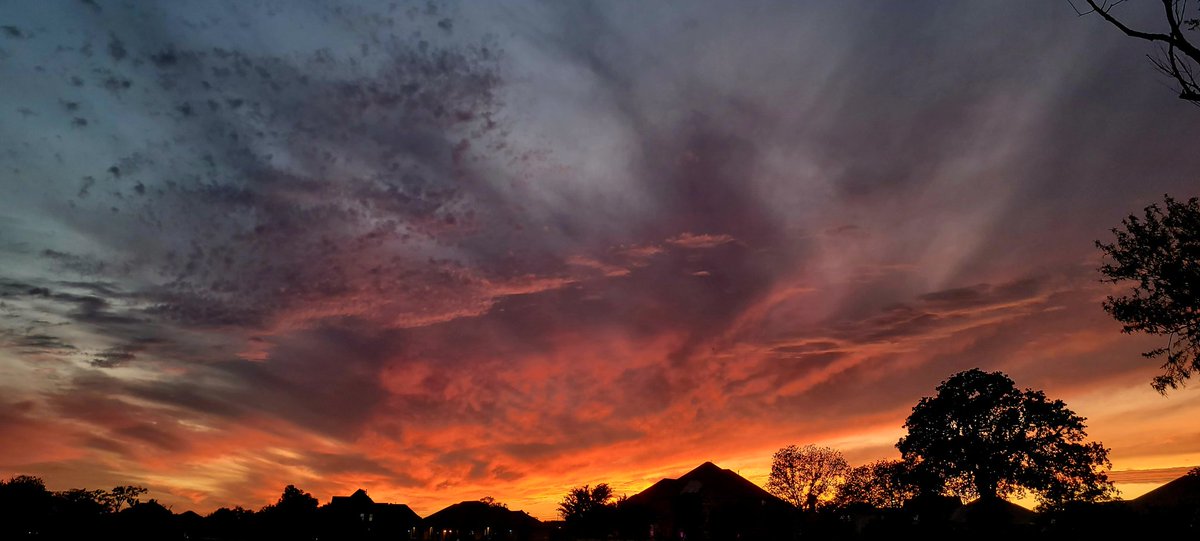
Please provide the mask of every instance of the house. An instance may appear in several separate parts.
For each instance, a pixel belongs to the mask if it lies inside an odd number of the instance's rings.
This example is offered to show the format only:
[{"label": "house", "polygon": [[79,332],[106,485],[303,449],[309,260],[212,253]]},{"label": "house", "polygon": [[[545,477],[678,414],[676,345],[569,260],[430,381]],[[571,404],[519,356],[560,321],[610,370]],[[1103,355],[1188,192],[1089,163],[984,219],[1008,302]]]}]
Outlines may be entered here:
[{"label": "house", "polygon": [[1129,502],[1129,506],[1141,519],[1148,529],[1164,534],[1173,533],[1200,533],[1200,467],[1192,469],[1185,474]]},{"label": "house", "polygon": [[511,541],[539,538],[543,532],[540,521],[522,511],[512,511],[503,506],[481,501],[464,501],[447,507],[425,518],[421,524],[420,539],[428,541],[503,540]]},{"label": "house", "polygon": [[330,503],[320,509],[323,535],[321,539],[346,540],[364,540],[385,539],[392,540],[417,539],[421,518],[406,505],[374,502],[362,488],[348,496],[334,496]]},{"label": "house", "polygon": [[1146,493],[1130,502],[1134,508],[1142,511],[1159,510],[1176,512],[1200,509],[1200,467],[1192,469],[1182,476]]},{"label": "house", "polygon": [[1007,531],[1016,531],[1033,526],[1036,514],[1030,510],[1001,498],[978,498],[968,503],[960,506],[950,515],[950,523],[977,530],[984,529],[993,531],[1000,529]]},{"label": "house", "polygon": [[621,523],[642,531],[633,534],[640,538],[704,540],[709,539],[783,539],[789,537],[794,529],[795,512],[792,506],[730,470],[720,468],[709,461],[676,479],[663,479],[641,492],[630,497],[620,505]]}]

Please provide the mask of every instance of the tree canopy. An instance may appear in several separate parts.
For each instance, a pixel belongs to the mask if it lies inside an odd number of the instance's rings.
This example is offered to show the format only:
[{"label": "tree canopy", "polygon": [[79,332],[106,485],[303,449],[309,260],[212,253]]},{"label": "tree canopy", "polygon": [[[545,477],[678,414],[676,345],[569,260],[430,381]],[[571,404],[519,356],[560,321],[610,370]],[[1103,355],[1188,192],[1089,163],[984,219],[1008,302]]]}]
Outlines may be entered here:
[{"label": "tree canopy", "polygon": [[768,491],[797,507],[809,510],[815,510],[819,503],[830,500],[834,494],[838,485],[850,468],[840,451],[827,447],[820,447],[811,444],[800,447],[793,445],[782,448],[774,454],[767,485]]},{"label": "tree canopy", "polygon": [[293,485],[287,485],[284,489],[279,499],[275,504],[265,507],[262,511],[273,512],[286,515],[299,515],[310,514],[316,511],[320,502],[309,493],[302,490]]},{"label": "tree canopy", "polygon": [[588,485],[572,488],[560,503],[558,507],[559,513],[566,523],[568,529],[577,535],[590,536],[601,536],[611,524],[616,505],[611,487],[605,483],[601,483],[592,488]]},{"label": "tree canopy", "polygon": [[923,491],[955,494],[966,497],[997,498],[1032,491],[1043,507],[1052,508],[1071,501],[1093,501],[1111,498],[1116,492],[1103,470],[1111,467],[1105,448],[1099,443],[1086,441],[1084,418],[1077,415],[1060,400],[1049,400],[1042,391],[1019,390],[1005,374],[972,369],[951,376],[936,388],[937,395],[920,399],[905,423],[908,434],[897,442],[898,449],[915,470],[915,478],[924,480]]},{"label": "tree canopy", "polygon": [[106,506],[113,512],[119,511],[124,507],[131,508],[140,503],[140,497],[148,492],[146,488],[138,486],[126,485],[114,487],[111,491],[106,494],[101,494],[101,497]]},{"label": "tree canopy", "polygon": [[495,507],[504,509],[508,509],[507,504],[497,501],[494,497],[490,496],[487,496],[480,498],[479,502],[480,501],[486,504],[490,507]]},{"label": "tree canopy", "polygon": [[835,503],[842,507],[858,504],[864,504],[876,508],[899,508],[909,499],[916,495],[916,487],[912,485],[908,469],[908,464],[901,460],[880,460],[849,469],[838,489]]},{"label": "tree canopy", "polygon": [[1143,217],[1132,215],[1122,221],[1122,227],[1112,229],[1116,240],[1111,243],[1095,242],[1109,260],[1099,269],[1109,283],[1132,283],[1131,294],[1119,297],[1109,296],[1103,305],[1105,310],[1123,325],[1125,333],[1142,332],[1166,337],[1166,344],[1142,354],[1148,358],[1164,358],[1163,373],[1154,379],[1153,386],[1161,392],[1176,388],[1200,368],[1200,202],[1194,197],[1183,203],[1165,195],[1164,205],[1153,204],[1145,208]]}]

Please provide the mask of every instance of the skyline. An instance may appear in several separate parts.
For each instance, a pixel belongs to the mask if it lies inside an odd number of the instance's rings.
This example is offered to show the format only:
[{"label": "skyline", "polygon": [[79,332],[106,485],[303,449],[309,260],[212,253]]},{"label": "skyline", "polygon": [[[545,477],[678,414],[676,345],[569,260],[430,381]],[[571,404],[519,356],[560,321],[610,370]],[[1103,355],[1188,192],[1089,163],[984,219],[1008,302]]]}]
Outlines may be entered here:
[{"label": "skyline", "polygon": [[[1162,397],[1149,386],[1159,366],[1140,357],[1158,339],[1125,335],[1099,305],[1106,294],[1124,290],[1100,283],[1097,239],[1163,195],[1195,197],[1200,159],[1179,148],[1200,133],[1194,108],[1177,100],[1134,43],[1096,17],[1078,17],[1067,2],[794,5],[790,3],[678,4],[248,3],[132,6],[79,1],[7,4],[1,12],[0,99],[0,312],[0,475],[38,474],[54,489],[140,484],[177,510],[269,503],[290,483],[326,501],[365,487],[376,500],[408,504],[423,517],[451,503],[490,496],[545,520],[570,487],[603,482],[630,494],[710,460],[763,486],[774,450],[808,442],[841,449],[853,465],[894,456],[905,416],[949,374],[973,367],[1007,372],[1020,387],[1039,388],[1088,419],[1088,436],[1109,448],[1118,485],[1130,499],[1200,463],[1200,393],[1193,384]],[[1129,16],[1150,26],[1158,12],[1126,3]]]}]

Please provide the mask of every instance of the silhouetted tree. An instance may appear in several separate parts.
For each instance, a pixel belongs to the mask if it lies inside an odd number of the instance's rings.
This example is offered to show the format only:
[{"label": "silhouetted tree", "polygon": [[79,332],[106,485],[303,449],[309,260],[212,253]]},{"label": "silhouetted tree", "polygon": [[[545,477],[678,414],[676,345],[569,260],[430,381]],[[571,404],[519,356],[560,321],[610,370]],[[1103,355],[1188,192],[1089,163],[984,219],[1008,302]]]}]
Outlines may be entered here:
[{"label": "silhouetted tree", "polygon": [[841,481],[850,468],[840,451],[827,447],[819,447],[811,444],[803,447],[792,445],[782,448],[773,455],[771,470],[768,479],[767,487],[768,491],[795,506],[811,511],[815,510],[819,503],[832,497]]},{"label": "silhouetted tree", "polygon": [[1159,48],[1159,56],[1151,56],[1151,61],[1158,70],[1174,79],[1180,90],[1179,98],[1196,103],[1200,103],[1200,88],[1196,79],[1197,71],[1200,71],[1200,50],[1188,37],[1186,32],[1196,31],[1200,24],[1200,4],[1186,0],[1159,0],[1163,9],[1163,17],[1166,28],[1159,31],[1144,31],[1130,27],[1113,13],[1113,8],[1126,0],[1084,0],[1090,8],[1089,12],[1097,14],[1127,35],[1156,44]]},{"label": "silhouetted tree", "polygon": [[50,494],[46,489],[44,481],[39,477],[27,475],[16,475],[5,481],[0,481],[0,494],[4,499],[4,503],[14,505],[22,501],[31,501],[49,498]]},{"label": "silhouetted tree", "polygon": [[[104,538],[109,533],[140,528],[147,519],[144,513],[125,514],[139,504],[139,497],[147,492],[146,488],[129,485],[116,487],[111,491],[77,488],[53,493],[47,490],[42,479],[33,476],[21,475],[0,483],[0,539],[21,538],[56,539]],[[122,511],[121,516],[116,516],[118,511]]]},{"label": "silhouetted tree", "polygon": [[97,538],[97,532],[104,529],[105,520],[111,518],[106,498],[109,493],[103,490],[92,490],[76,488],[54,493],[54,516],[52,533],[42,538],[76,539]]},{"label": "silhouetted tree", "polygon": [[1005,374],[974,369],[952,375],[938,386],[936,396],[922,398],[904,424],[909,433],[896,444],[903,456],[921,476],[937,485],[921,487],[928,492],[948,492],[966,497],[997,498],[1032,490],[1043,507],[1054,507],[1069,501],[1095,501],[1111,498],[1116,492],[1101,469],[1111,467],[1106,450],[1100,443],[1086,442],[1084,418],[1075,414],[1060,400],[1048,400],[1042,391],[1019,390]]},{"label": "silhouetted tree", "polygon": [[146,488],[138,486],[128,485],[114,487],[110,492],[97,491],[100,499],[106,506],[110,512],[118,512],[123,508],[128,507],[132,507],[140,503],[140,497],[148,492]]},{"label": "silhouetted tree", "polygon": [[5,481],[0,481],[0,538],[11,538],[40,537],[48,526],[53,502],[52,494],[46,489],[44,482],[41,478],[27,475],[17,475]]},{"label": "silhouetted tree", "polygon": [[98,516],[108,512],[108,507],[105,501],[107,494],[104,490],[90,490],[77,488],[58,492],[54,494],[66,511],[72,515],[89,515]]},{"label": "silhouetted tree", "polygon": [[279,499],[273,506],[269,506],[272,511],[284,514],[304,514],[313,512],[317,509],[319,502],[316,498],[309,493],[302,490],[293,485],[287,485],[283,491]]},{"label": "silhouetted tree", "polygon": [[843,507],[855,504],[865,504],[877,508],[899,508],[908,500],[917,494],[917,490],[908,471],[908,463],[901,460],[881,460],[850,469],[839,487],[834,502]]},{"label": "silhouetted tree", "polygon": [[479,500],[491,507],[496,507],[504,509],[508,509],[507,504],[500,502],[496,501],[493,497],[489,496],[485,496]]},{"label": "silhouetted tree", "polygon": [[316,519],[316,514],[319,503],[315,497],[293,485],[288,485],[283,491],[278,501],[274,504],[266,506],[261,510],[257,517],[260,526],[264,527],[270,535],[280,539],[311,539],[315,537],[313,529]]},{"label": "silhouetted tree", "polygon": [[254,512],[238,506],[233,508],[223,507],[216,510],[206,517],[206,521],[216,539],[245,539],[254,525]]},{"label": "silhouetted tree", "polygon": [[588,485],[572,488],[560,503],[557,510],[566,523],[567,529],[577,536],[601,536],[607,533],[607,529],[613,526],[613,519],[616,509],[613,491],[607,483],[601,483],[592,488]]},{"label": "silhouetted tree", "polygon": [[21,500],[28,500],[48,498],[50,494],[46,489],[44,481],[39,477],[28,475],[17,475],[10,478],[6,481],[0,481],[0,495],[6,498],[5,503],[15,503]]},{"label": "silhouetted tree", "polygon": [[1165,195],[1164,207],[1154,204],[1145,208],[1143,218],[1132,215],[1122,221],[1122,228],[1114,228],[1115,242],[1108,245],[1097,240],[1096,245],[1110,259],[1100,269],[1106,281],[1115,283],[1132,282],[1132,295],[1117,297],[1109,296],[1103,305],[1105,310],[1123,325],[1123,333],[1141,332],[1167,336],[1167,345],[1142,354],[1148,358],[1164,358],[1163,373],[1153,379],[1153,386],[1162,393],[1179,386],[1200,368],[1200,203],[1195,197],[1181,203]]},{"label": "silhouetted tree", "polygon": [[132,504],[127,508],[113,515],[113,528],[119,538],[154,540],[164,540],[181,539],[182,533],[175,524],[173,512],[152,499],[146,502],[137,502]]}]

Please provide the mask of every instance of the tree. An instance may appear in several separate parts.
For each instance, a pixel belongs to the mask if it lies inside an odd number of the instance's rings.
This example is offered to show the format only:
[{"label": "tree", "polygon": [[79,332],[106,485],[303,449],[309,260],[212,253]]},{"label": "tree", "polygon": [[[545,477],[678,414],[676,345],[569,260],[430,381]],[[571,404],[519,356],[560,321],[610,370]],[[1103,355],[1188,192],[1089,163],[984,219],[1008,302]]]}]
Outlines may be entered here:
[{"label": "tree", "polygon": [[578,536],[598,536],[606,534],[605,529],[613,525],[613,516],[616,510],[613,491],[607,483],[601,483],[592,488],[588,485],[572,488],[560,503],[558,507],[559,513],[566,523],[567,528]]},{"label": "tree", "polygon": [[1185,31],[1195,31],[1200,25],[1200,6],[1187,0],[1159,0],[1163,8],[1166,25],[1165,31],[1151,32],[1134,29],[1128,26],[1112,13],[1114,7],[1126,0],[1085,0],[1091,9],[1085,13],[1095,13],[1128,36],[1150,42],[1159,46],[1159,56],[1151,56],[1151,61],[1158,70],[1174,79],[1180,90],[1179,98],[1200,104],[1200,87],[1195,76],[1200,69],[1200,49],[1185,35]]},{"label": "tree", "polygon": [[1033,491],[1043,508],[1054,508],[1070,501],[1097,501],[1111,498],[1116,492],[1103,470],[1111,467],[1105,448],[1100,443],[1086,442],[1084,418],[1075,414],[1060,400],[1048,400],[1042,391],[1019,390],[1005,374],[973,369],[950,376],[936,388],[937,396],[921,398],[904,424],[909,434],[901,439],[896,445],[921,479],[933,479],[936,486],[925,486],[923,490],[992,499]]},{"label": "tree", "polygon": [[264,512],[268,510],[285,515],[303,515],[315,512],[320,502],[315,497],[293,485],[287,485],[284,489],[279,499],[274,505],[264,509]]},{"label": "tree", "polygon": [[51,518],[53,503],[53,495],[46,488],[43,480],[38,477],[26,475],[18,475],[0,482],[0,538],[5,539],[39,535],[45,532],[51,524]]},{"label": "tree", "polygon": [[588,485],[572,488],[560,503],[558,507],[559,513],[565,521],[579,520],[597,511],[612,505],[613,493],[610,487],[605,483],[600,483],[593,488]]},{"label": "tree", "polygon": [[274,539],[286,540],[313,539],[312,530],[317,517],[317,510],[319,503],[315,497],[293,485],[287,485],[276,503],[264,507],[256,517],[257,526],[270,533],[270,537]]},{"label": "tree", "polygon": [[1096,240],[1096,245],[1111,260],[1099,267],[1107,282],[1118,283],[1128,281],[1133,283],[1131,295],[1120,297],[1109,296],[1103,304],[1104,308],[1113,318],[1122,323],[1124,333],[1143,332],[1167,337],[1166,345],[1142,354],[1148,358],[1164,358],[1163,373],[1153,379],[1153,387],[1161,393],[1177,388],[1195,372],[1200,370],[1200,202],[1194,197],[1183,203],[1165,195],[1164,207],[1153,204],[1145,208],[1143,218],[1132,215],[1122,221],[1122,228],[1114,228],[1115,242],[1108,245]]},{"label": "tree", "polygon": [[767,486],[768,491],[800,508],[813,511],[820,502],[829,500],[835,492],[837,486],[849,470],[849,466],[840,451],[827,447],[819,447],[811,444],[803,447],[792,445],[782,448],[774,454]]},{"label": "tree", "polygon": [[110,508],[106,499],[108,493],[102,490],[90,490],[77,488],[58,492],[54,494],[67,513],[73,516],[97,516],[109,512]]},{"label": "tree", "polygon": [[128,485],[114,487],[109,493],[100,493],[99,498],[112,513],[120,511],[123,507],[127,507],[131,508],[140,502],[140,497],[148,492],[146,488],[138,486]]},{"label": "tree", "polygon": [[45,486],[44,480],[39,477],[27,475],[17,475],[10,478],[6,481],[0,481],[0,495],[14,501],[40,499],[48,498],[50,495]]},{"label": "tree", "polygon": [[839,488],[834,502],[841,507],[857,504],[865,504],[877,508],[899,508],[908,500],[917,495],[917,491],[908,474],[908,463],[901,460],[880,460],[850,469]]},{"label": "tree", "polygon": [[217,539],[242,539],[253,526],[254,516],[253,511],[238,506],[233,508],[225,507],[218,508],[206,517],[206,522],[211,528],[214,535]]},{"label": "tree", "polygon": [[500,502],[496,501],[493,497],[489,496],[481,497],[480,501],[486,504],[490,507],[502,508],[503,509],[508,509],[507,504]]}]

